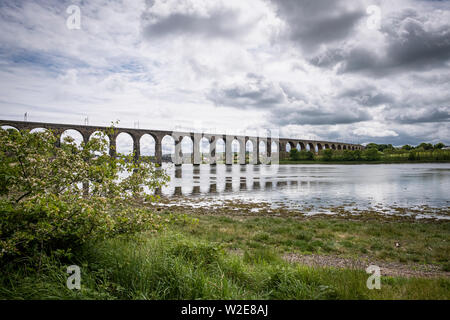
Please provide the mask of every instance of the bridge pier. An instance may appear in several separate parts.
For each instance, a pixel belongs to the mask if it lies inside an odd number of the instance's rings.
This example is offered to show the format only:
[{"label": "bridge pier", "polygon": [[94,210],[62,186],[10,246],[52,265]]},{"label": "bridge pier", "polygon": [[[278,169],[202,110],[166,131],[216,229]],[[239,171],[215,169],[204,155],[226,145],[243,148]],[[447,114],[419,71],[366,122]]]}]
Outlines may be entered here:
[{"label": "bridge pier", "polygon": [[158,137],[156,138],[155,139],[155,154],[156,162],[158,165],[162,165],[162,147],[161,140],[163,139],[159,139]]},{"label": "bridge pier", "polygon": [[201,134],[195,133],[194,134],[191,138],[193,142],[193,147],[192,162],[194,166],[197,166],[201,164],[202,163],[202,159],[200,149],[200,145],[202,137]]},{"label": "bridge pier", "polygon": [[239,156],[238,160],[240,165],[245,165],[246,163],[246,152],[245,137],[241,136],[237,136],[239,137],[236,137],[239,144]]},{"label": "bridge pier", "polygon": [[209,158],[209,164],[212,165],[216,165],[217,161],[216,156],[216,143],[217,141],[215,136],[212,136],[209,141],[209,148],[210,148],[208,156]]},{"label": "bridge pier", "polygon": [[136,136],[132,136],[133,140],[133,150],[134,160],[135,162],[139,161],[140,157],[140,137]]},{"label": "bridge pier", "polygon": [[258,136],[256,139],[256,163],[257,165],[261,164],[260,157],[260,139]]},{"label": "bridge pier", "polygon": [[232,145],[233,137],[228,135],[227,135],[225,140],[225,163],[226,165],[230,165],[233,164],[233,160]]},{"label": "bridge pier", "polygon": [[252,142],[253,149],[252,152],[252,159],[251,163],[250,161],[248,162],[254,165],[256,165],[258,162],[258,157],[259,159],[258,152],[259,149],[258,146],[257,138],[247,137],[247,140]]},{"label": "bridge pier", "polygon": [[112,157],[116,157],[116,135],[110,135],[108,136],[110,141],[109,148],[109,155]]},{"label": "bridge pier", "polygon": [[172,159],[173,162],[175,166],[181,166],[182,164],[182,156],[181,151],[182,153],[181,144],[182,137],[177,137],[175,140],[175,146],[174,159]]}]

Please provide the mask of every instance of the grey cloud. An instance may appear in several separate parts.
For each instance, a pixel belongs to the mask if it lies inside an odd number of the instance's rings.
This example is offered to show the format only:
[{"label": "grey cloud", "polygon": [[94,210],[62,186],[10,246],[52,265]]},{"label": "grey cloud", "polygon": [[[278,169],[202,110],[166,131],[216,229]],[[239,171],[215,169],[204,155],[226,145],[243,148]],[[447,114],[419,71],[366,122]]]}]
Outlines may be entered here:
[{"label": "grey cloud", "polygon": [[330,111],[323,110],[323,109],[297,110],[290,108],[283,108],[272,110],[272,118],[275,123],[279,125],[323,125],[347,124],[371,120],[371,116],[364,110],[359,108],[348,108],[343,106],[341,107],[337,107]]},{"label": "grey cloud", "polygon": [[230,9],[226,9],[222,11],[217,10],[210,13],[206,16],[195,13],[175,13],[162,17],[144,14],[142,18],[143,28],[143,35],[148,38],[163,37],[169,35],[197,35],[207,37],[220,37],[225,38],[238,36],[245,30],[245,26],[237,22],[239,15],[237,11]]},{"label": "grey cloud", "polygon": [[361,88],[356,88],[348,89],[339,94],[339,98],[348,98],[356,102],[360,105],[365,106],[377,106],[383,104],[387,104],[395,102],[395,98],[392,94],[383,92],[377,88],[373,86],[368,86]]},{"label": "grey cloud", "polygon": [[206,97],[217,105],[224,105],[242,109],[255,108],[272,108],[286,101],[283,91],[279,86],[259,75],[249,73],[246,77],[245,81],[242,83],[237,83],[227,86],[216,84],[213,89],[209,91]]},{"label": "grey cloud", "polygon": [[322,44],[331,43],[347,38],[352,32],[356,24],[366,13],[360,5],[352,8],[347,8],[349,1],[305,0],[279,0],[273,1],[277,8],[278,15],[287,22],[289,29],[289,38],[297,43],[307,52],[313,51]]},{"label": "grey cloud", "polygon": [[403,111],[399,111],[396,115],[392,115],[388,116],[388,119],[396,122],[408,124],[435,122],[450,122],[450,107],[441,107],[439,108],[430,110],[430,109],[413,110],[412,112],[407,110]]},{"label": "grey cloud", "polygon": [[[355,103],[345,103],[342,101],[333,101],[317,102],[297,88],[292,84],[287,83],[279,84],[273,82],[260,75],[252,74],[247,74],[245,81],[230,85],[216,86],[208,92],[207,98],[216,104],[241,109],[263,109],[269,111],[269,120],[277,125],[306,124],[314,125],[333,124],[346,124],[369,120],[372,119],[368,112]],[[378,99],[375,93],[373,99]]]},{"label": "grey cloud", "polygon": [[400,71],[421,70],[428,70],[432,68],[446,67],[446,64],[450,58],[450,24],[446,21],[438,27],[428,27],[427,19],[418,17],[418,13],[410,9],[399,13],[395,16],[385,21],[380,31],[384,35],[387,45],[385,49],[378,49],[358,47],[348,48],[330,48],[309,60],[311,64],[321,67],[332,67],[340,62],[338,73],[363,72],[368,72],[374,75],[381,76]]}]

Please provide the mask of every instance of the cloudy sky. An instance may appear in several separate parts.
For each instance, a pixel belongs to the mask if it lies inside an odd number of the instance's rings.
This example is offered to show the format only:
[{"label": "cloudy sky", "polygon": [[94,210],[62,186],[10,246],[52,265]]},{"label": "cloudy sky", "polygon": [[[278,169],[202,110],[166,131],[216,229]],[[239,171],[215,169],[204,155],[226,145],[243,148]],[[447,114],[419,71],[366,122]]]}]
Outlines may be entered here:
[{"label": "cloudy sky", "polygon": [[[450,143],[450,1],[398,0],[394,1],[250,0],[204,0],[62,1],[38,0],[30,1],[0,1],[0,118],[22,120],[25,112],[29,115],[27,120],[83,124],[85,116],[92,125],[107,125],[112,121],[120,119],[120,126],[133,127],[138,120],[139,127],[170,130],[191,129],[224,133],[251,134],[269,129],[279,131],[281,137],[296,137],[366,143],[416,144],[423,141]],[[80,29],[72,29],[74,21],[67,9],[71,4],[80,7]]]}]

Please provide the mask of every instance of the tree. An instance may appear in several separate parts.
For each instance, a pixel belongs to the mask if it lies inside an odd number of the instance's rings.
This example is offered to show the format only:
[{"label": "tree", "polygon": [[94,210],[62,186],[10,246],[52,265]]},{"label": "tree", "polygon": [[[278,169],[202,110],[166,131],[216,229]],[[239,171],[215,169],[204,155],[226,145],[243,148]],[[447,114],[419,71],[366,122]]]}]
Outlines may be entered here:
[{"label": "tree", "polygon": [[418,149],[429,150],[433,149],[433,145],[430,143],[422,143],[418,145],[417,148]]},{"label": "tree", "polygon": [[344,150],[342,154],[342,160],[347,161],[353,161],[354,159],[354,155],[352,151],[350,150]]},{"label": "tree", "polygon": [[409,145],[405,145],[400,149],[407,150],[408,151],[413,149],[413,147]]},{"label": "tree", "polygon": [[355,161],[359,161],[362,160],[362,151],[360,150],[354,150],[353,152],[353,156]]},{"label": "tree", "polygon": [[[147,161],[133,162],[133,155],[118,155],[117,159],[108,155],[107,140],[100,134],[78,147],[70,137],[66,138],[60,148],[56,146],[57,138],[50,131],[36,133],[0,130],[0,258],[11,257],[58,249],[65,250],[78,246],[90,240],[94,241],[119,234],[155,229],[161,225],[159,219],[149,210],[132,204],[143,201],[151,201],[157,199],[145,192],[145,188],[151,191],[164,185],[168,179],[166,174]],[[123,171],[126,175],[120,176]]]},{"label": "tree", "polygon": [[375,143],[370,143],[366,145],[366,148],[374,148],[378,150],[379,145]]},{"label": "tree", "polygon": [[290,157],[290,159],[293,160],[299,160],[299,153],[297,149],[295,148],[291,148],[290,153],[289,151]]},{"label": "tree", "polygon": [[364,150],[363,155],[364,158],[369,161],[375,161],[380,160],[381,157],[377,149],[375,148],[369,148]]},{"label": "tree", "polygon": [[305,160],[314,160],[314,153],[311,151],[304,151],[304,156]]},{"label": "tree", "polygon": [[324,151],[323,149],[322,155],[322,159],[325,161],[331,161],[333,156],[333,150],[331,149],[325,149]]},{"label": "tree", "polygon": [[440,142],[434,145],[434,149],[441,149],[446,146],[441,142]]}]

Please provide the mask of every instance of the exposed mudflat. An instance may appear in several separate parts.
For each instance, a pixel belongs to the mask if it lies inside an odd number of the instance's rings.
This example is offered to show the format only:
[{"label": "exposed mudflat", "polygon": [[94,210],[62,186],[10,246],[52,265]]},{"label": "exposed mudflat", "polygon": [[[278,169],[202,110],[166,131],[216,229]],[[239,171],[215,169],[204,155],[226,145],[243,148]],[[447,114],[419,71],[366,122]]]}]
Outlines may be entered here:
[{"label": "exposed mudflat", "polygon": [[359,208],[356,203],[350,202],[340,206],[309,206],[305,205],[300,208],[294,208],[288,204],[282,202],[254,201],[232,199],[223,199],[215,197],[193,197],[162,197],[159,202],[154,204],[158,211],[168,209],[179,212],[199,214],[229,215],[248,216],[276,216],[297,217],[324,216],[336,216],[362,219],[381,218],[389,220],[401,219],[402,220],[450,220],[450,207],[436,208],[425,205],[420,206],[404,207],[394,205],[389,207],[379,204],[369,208]]},{"label": "exposed mudflat", "polygon": [[365,270],[370,265],[375,265],[380,267],[381,275],[385,276],[418,277],[422,278],[427,277],[450,277],[450,272],[442,271],[439,266],[434,265],[416,264],[406,264],[391,262],[373,261],[366,257],[362,257],[357,259],[346,258],[330,255],[320,255],[314,254],[306,255],[302,255],[294,253],[290,253],[283,256],[284,259],[290,262],[309,266],[328,267],[332,267],[344,269],[352,269]]}]

